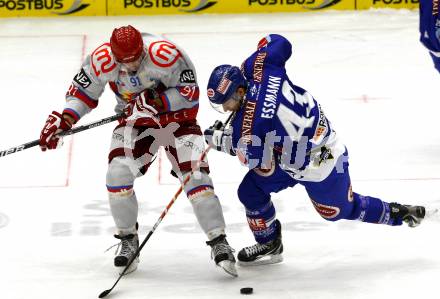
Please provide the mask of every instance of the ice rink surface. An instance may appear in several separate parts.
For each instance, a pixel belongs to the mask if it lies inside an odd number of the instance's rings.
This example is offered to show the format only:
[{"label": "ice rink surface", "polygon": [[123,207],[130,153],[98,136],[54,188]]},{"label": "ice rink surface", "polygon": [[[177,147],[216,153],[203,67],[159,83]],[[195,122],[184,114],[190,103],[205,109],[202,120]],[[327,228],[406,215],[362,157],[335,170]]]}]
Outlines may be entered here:
[{"label": "ice rink surface", "polygon": [[[131,24],[146,32],[165,35],[184,48],[194,62],[202,92],[199,121],[204,129],[218,118],[226,118],[210,108],[205,93],[207,79],[213,67],[225,63],[239,65],[256,47],[258,41],[268,33],[283,34],[292,41],[294,51],[287,67],[292,82],[306,89],[319,101],[349,150],[351,173],[354,190],[362,194],[380,197],[385,201],[440,206],[440,136],[438,129],[440,75],[434,69],[428,53],[418,41],[418,11],[374,10],[373,11],[251,15],[226,15],[45,19],[0,19],[0,86],[2,101],[0,122],[1,150],[37,139],[48,113],[63,107],[65,93],[85,56],[108,39],[114,27]],[[252,298],[339,299],[350,298],[437,298],[440,273],[439,222],[427,221],[415,229],[341,221],[334,223],[326,222],[315,211],[303,188],[298,186],[273,195],[278,217],[283,224],[284,260],[282,264],[239,269],[239,278],[229,277],[214,266],[205,237],[198,227],[190,205],[184,195],[180,197],[142,251],[139,270],[122,279],[109,298],[241,298],[240,287],[254,287]],[[100,292],[111,287],[117,277],[113,264],[114,250],[104,251],[118,241],[113,238],[113,223],[107,204],[105,181],[108,150],[113,124],[83,132],[67,139],[60,151],[43,153],[37,148],[0,158],[0,299],[95,299]],[[214,183],[224,209],[229,242],[237,250],[254,243],[236,193],[241,178],[246,171],[235,158],[211,151],[209,157]],[[178,188],[177,181],[168,174],[168,161],[153,164],[148,175],[136,181],[135,189],[140,203],[141,240],[146,235]],[[115,102],[112,93],[106,90],[97,109],[82,120],[82,124],[112,115]]]}]

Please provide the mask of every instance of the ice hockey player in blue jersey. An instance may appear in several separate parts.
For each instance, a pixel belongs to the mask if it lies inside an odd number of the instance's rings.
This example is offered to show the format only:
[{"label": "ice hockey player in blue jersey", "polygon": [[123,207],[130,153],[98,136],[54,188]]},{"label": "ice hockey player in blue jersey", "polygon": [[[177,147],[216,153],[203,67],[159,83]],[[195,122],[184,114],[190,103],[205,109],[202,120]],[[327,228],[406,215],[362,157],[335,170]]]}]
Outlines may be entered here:
[{"label": "ice hockey player in blue jersey", "polygon": [[419,28],[420,32],[420,40],[423,45],[429,50],[434,63],[436,69],[440,72],[440,25],[439,4],[440,0],[420,0],[420,24]]},{"label": "ice hockey player in blue jersey", "polygon": [[282,256],[281,222],[277,220],[275,208],[271,200],[270,192],[277,192],[298,184],[304,186],[317,212],[326,220],[333,221],[344,219],[398,226],[405,222],[411,227],[418,226],[425,216],[425,207],[384,202],[380,199],[352,192],[348,166],[348,153],[346,147],[342,144],[319,103],[306,90],[293,84],[287,75],[285,65],[292,53],[291,43],[283,36],[272,34],[264,38],[259,42],[257,51],[244,61],[241,68],[229,65],[220,65],[214,69],[209,79],[207,94],[212,105],[235,114],[226,130],[212,126],[204,131],[206,142],[216,149],[238,157],[249,169],[238,189],[238,196],[246,210],[247,221],[257,243],[251,246],[243,248],[238,254],[238,259],[241,265],[249,265],[281,262]]}]

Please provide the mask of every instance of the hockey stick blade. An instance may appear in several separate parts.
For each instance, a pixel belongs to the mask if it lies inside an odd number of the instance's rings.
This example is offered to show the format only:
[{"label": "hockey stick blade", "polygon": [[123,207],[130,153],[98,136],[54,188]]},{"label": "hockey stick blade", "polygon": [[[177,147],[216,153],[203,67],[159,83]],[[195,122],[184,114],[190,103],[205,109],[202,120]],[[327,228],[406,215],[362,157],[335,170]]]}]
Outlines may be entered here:
[{"label": "hockey stick blade", "polygon": [[99,298],[103,298],[107,296],[111,291],[111,289],[107,290],[106,290],[102,292],[99,296]]},{"label": "hockey stick blade", "polygon": [[[115,287],[124,275],[136,257],[138,256],[145,245],[168,212],[171,207],[178,197],[183,190],[185,186],[196,169],[200,168],[200,165],[204,159],[211,148],[209,145],[202,154],[198,161],[198,164],[182,182],[180,187],[177,191],[162,213],[150,231],[132,257],[111,288],[104,291],[99,295],[99,298],[103,298],[107,296]],[[223,129],[227,126],[235,113],[231,113],[225,122]],[[235,276],[232,270],[231,273],[231,275]]]}]

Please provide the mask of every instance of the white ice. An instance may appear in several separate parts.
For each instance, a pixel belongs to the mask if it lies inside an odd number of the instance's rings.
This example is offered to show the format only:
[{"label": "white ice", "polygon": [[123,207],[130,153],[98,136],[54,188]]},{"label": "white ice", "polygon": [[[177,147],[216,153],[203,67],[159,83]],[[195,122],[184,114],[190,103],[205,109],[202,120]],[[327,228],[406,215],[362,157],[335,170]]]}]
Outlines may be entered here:
[{"label": "white ice", "polygon": [[[101,43],[108,40],[113,28],[130,23],[147,32],[163,34],[183,47],[195,63],[202,92],[199,120],[203,129],[222,116],[210,108],[205,95],[206,82],[212,68],[223,63],[240,64],[256,47],[258,40],[269,33],[283,34],[293,42],[294,53],[288,64],[289,77],[297,84],[309,90],[323,106],[327,115],[348,147],[354,189],[359,193],[410,204],[440,205],[439,184],[440,180],[439,79],[427,52],[418,41],[418,11],[372,10],[372,11],[287,14],[178,16],[46,19],[0,19],[0,89],[1,93],[0,150],[36,139],[49,112],[63,108],[64,95],[83,58]],[[254,287],[252,298],[400,298],[437,298],[440,269],[439,223],[427,221],[417,228],[393,227],[345,221],[335,223],[325,222],[314,210],[304,190],[299,186],[273,195],[279,218],[283,224],[284,262],[277,265],[238,269],[240,278],[229,277],[214,266],[205,237],[197,225],[189,203],[183,195],[179,198],[143,250],[138,271],[123,278],[109,298],[241,298],[239,288]],[[118,276],[112,264],[113,252],[103,252],[117,241],[112,237],[113,222],[108,209],[105,182],[108,148],[113,125],[107,125],[66,138],[63,150],[43,153],[37,148],[0,158],[0,299],[79,299],[96,298],[100,292],[111,287]],[[209,155],[213,179],[224,209],[229,242],[238,250],[254,242],[235,191],[245,170],[235,159],[212,151]],[[135,187],[140,203],[141,240],[146,235],[178,188],[178,184],[168,173],[168,161],[154,164],[147,176],[138,180]],[[113,114],[114,101],[111,92],[105,91],[97,110],[80,121],[84,124]]]}]

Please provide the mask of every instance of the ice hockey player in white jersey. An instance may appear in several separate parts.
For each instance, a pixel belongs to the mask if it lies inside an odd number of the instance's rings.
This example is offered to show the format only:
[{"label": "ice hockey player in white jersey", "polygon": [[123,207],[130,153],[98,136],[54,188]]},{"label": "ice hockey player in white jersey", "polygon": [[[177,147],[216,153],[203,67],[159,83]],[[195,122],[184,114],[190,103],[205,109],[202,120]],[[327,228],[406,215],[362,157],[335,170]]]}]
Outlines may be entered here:
[{"label": "ice hockey player in white jersey", "polygon": [[[98,46],[85,60],[66,94],[66,103],[62,113],[54,111],[48,117],[40,136],[40,146],[43,151],[59,147],[63,141],[54,134],[69,129],[85,115],[97,107],[99,98],[108,84],[116,96],[116,113],[125,112],[126,117],[122,118],[112,134],[106,183],[111,211],[117,230],[115,237],[121,241],[120,250],[114,260],[114,265],[122,270],[133,256],[139,245],[137,229],[138,204],[133,187],[135,179],[145,174],[152,163],[159,147],[165,147],[167,156],[172,164],[174,173],[182,181],[196,165],[204,150],[204,139],[196,118],[199,105],[199,90],[194,66],[183,50],[167,39],[149,34],[142,34],[130,25],[114,29],[110,41]],[[214,191],[213,183],[210,177],[207,161],[203,161],[200,168],[196,170],[184,189],[191,204],[199,224],[207,236],[213,259],[217,265],[233,276],[237,276],[233,251],[226,240],[224,219],[221,205]],[[129,271],[135,271],[138,261],[138,257]]]}]

